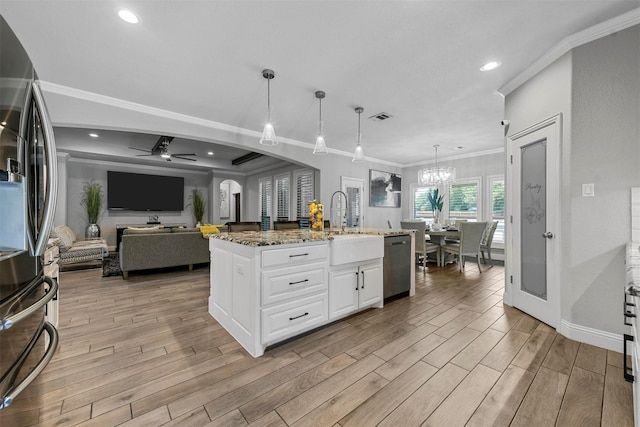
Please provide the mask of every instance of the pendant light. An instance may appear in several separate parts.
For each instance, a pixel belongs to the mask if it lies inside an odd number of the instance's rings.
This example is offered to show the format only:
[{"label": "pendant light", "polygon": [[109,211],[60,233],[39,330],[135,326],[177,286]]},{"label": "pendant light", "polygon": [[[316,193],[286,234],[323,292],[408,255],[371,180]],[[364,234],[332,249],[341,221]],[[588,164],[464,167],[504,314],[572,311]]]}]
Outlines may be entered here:
[{"label": "pendant light", "polygon": [[360,124],[361,124],[360,120],[361,114],[364,110],[363,107],[358,107],[354,109],[358,116],[358,124],[357,145],[351,162],[362,162],[365,160],[364,156],[364,152],[361,145],[361,129]]},{"label": "pendant light", "polygon": [[325,96],[325,91],[316,91],[315,96],[319,101],[319,131],[316,140],[313,152],[314,155],[323,155],[328,154],[328,152],[324,138],[323,133],[322,108],[321,106],[322,100]]},{"label": "pendant light", "polygon": [[274,71],[269,69],[262,70],[262,76],[267,79],[268,89],[268,120],[265,126],[260,140],[260,144],[268,146],[273,146],[278,144],[273,126],[271,122],[270,111],[270,80],[275,77]]},{"label": "pendant light", "polygon": [[435,166],[431,168],[425,168],[418,171],[418,182],[421,184],[447,184],[455,181],[456,175],[456,170],[452,167],[438,167],[437,156],[437,152],[439,145],[434,145],[435,151]]}]

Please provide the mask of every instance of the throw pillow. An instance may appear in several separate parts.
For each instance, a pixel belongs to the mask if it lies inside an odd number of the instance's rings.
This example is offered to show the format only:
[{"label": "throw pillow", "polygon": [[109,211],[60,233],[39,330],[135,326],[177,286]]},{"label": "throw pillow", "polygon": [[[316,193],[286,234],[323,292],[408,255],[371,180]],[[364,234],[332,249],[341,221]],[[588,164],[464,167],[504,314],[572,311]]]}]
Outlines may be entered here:
[{"label": "throw pillow", "polygon": [[69,250],[73,244],[75,240],[75,234],[70,228],[65,225],[54,227],[50,235],[51,238],[57,239],[57,244],[61,252],[65,252]]}]

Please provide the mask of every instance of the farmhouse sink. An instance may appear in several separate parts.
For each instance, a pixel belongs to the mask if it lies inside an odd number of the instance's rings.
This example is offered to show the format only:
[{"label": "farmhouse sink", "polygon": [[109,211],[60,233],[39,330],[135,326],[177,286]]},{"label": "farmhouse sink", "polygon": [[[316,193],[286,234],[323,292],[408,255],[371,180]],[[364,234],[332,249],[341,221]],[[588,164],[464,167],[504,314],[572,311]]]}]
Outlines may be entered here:
[{"label": "farmhouse sink", "polygon": [[355,234],[343,234],[339,235],[334,235],[330,243],[330,265],[338,265],[364,261],[373,259],[382,258],[384,255],[384,237],[379,235]]}]

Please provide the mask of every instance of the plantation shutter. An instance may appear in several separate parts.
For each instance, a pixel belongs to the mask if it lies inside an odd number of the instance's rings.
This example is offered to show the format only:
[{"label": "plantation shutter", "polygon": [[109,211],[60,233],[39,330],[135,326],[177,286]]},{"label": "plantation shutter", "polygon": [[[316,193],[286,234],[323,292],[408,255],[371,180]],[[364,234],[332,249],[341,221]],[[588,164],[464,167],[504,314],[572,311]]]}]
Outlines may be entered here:
[{"label": "plantation shutter", "polygon": [[290,200],[290,178],[288,174],[275,177],[276,195],[276,220],[289,220]]},{"label": "plantation shutter", "polygon": [[259,180],[259,206],[260,212],[259,212],[262,224],[262,229],[266,230],[270,229],[270,218],[272,210],[272,182],[270,177],[268,178],[263,178]]},{"label": "plantation shutter", "polygon": [[449,186],[449,218],[454,219],[478,220],[478,185],[475,183],[465,183],[463,184],[454,184]]},{"label": "plantation shutter", "polygon": [[296,211],[297,219],[308,219],[309,212],[308,211],[309,202],[314,199],[314,183],[313,179],[314,175],[312,170],[308,170],[296,173]]}]

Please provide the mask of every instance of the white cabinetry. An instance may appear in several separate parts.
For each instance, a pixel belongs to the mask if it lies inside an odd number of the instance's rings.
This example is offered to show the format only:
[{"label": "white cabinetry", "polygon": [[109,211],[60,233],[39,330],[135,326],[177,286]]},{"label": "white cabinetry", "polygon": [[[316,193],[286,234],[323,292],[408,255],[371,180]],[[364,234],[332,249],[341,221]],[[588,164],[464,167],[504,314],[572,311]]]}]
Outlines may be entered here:
[{"label": "white cabinetry", "polygon": [[382,260],[380,259],[364,263],[342,265],[339,267],[332,267],[329,280],[330,285],[329,292],[329,319],[334,320],[346,316],[366,307],[375,306],[382,307],[383,283]]},{"label": "white cabinetry", "polygon": [[[50,243],[45,250],[43,271],[45,276],[55,279],[59,283],[59,266],[58,262],[59,256],[59,246]],[[55,295],[54,298],[49,301],[46,306],[46,310],[45,319],[54,326],[58,328],[59,320],[59,306],[58,295]]]},{"label": "white cabinetry", "polygon": [[329,251],[328,242],[322,241],[299,244],[255,247],[214,239],[210,239],[211,261],[211,291],[208,311],[254,357],[261,356],[267,346],[327,323],[328,318],[328,279]]}]

